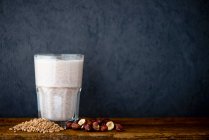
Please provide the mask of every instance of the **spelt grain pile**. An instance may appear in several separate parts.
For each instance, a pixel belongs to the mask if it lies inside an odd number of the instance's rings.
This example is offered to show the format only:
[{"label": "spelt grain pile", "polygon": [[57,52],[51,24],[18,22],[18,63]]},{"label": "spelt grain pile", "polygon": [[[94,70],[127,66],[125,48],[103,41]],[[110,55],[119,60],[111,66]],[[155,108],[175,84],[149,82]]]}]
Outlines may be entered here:
[{"label": "spelt grain pile", "polygon": [[64,129],[57,124],[46,119],[42,118],[36,118],[29,121],[26,121],[16,125],[14,127],[10,128],[9,129],[9,130],[13,130],[14,132],[19,131],[33,132],[48,133],[58,132],[64,130]]}]

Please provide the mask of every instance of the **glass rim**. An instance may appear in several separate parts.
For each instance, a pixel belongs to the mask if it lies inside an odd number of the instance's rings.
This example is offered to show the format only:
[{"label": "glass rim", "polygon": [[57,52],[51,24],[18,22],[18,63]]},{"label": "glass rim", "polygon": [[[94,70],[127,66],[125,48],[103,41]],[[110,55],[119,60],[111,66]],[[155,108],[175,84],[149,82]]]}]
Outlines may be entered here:
[{"label": "glass rim", "polygon": [[38,54],[34,54],[34,58],[41,59],[47,59],[62,60],[79,60],[84,58],[84,54],[55,54],[51,53],[47,54],[46,52],[46,54],[42,53]]}]

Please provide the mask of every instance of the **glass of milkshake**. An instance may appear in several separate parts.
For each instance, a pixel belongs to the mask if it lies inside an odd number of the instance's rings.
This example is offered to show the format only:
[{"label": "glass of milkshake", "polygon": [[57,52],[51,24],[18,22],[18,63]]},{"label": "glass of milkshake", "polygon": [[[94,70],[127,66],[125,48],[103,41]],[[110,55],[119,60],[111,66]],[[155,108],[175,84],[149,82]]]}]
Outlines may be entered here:
[{"label": "glass of milkshake", "polygon": [[35,70],[35,75],[37,95],[38,107],[38,113],[39,117],[48,119],[59,123],[64,125],[65,122],[69,120],[77,120],[79,115],[79,106],[80,94],[82,85],[83,65],[84,59],[84,55],[80,54],[38,54],[34,56]]}]

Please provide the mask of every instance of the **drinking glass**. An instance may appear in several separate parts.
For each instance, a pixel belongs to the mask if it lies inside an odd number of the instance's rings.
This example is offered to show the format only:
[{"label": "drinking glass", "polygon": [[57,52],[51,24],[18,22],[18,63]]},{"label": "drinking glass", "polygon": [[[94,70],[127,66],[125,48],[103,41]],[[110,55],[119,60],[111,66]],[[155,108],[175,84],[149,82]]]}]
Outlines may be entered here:
[{"label": "drinking glass", "polygon": [[62,126],[64,126],[65,122],[69,120],[78,120],[79,114],[79,106],[80,94],[82,86],[83,65],[84,59],[84,55],[80,54],[34,54],[35,71],[36,91],[37,95],[38,109],[38,117],[45,118],[57,122]]}]

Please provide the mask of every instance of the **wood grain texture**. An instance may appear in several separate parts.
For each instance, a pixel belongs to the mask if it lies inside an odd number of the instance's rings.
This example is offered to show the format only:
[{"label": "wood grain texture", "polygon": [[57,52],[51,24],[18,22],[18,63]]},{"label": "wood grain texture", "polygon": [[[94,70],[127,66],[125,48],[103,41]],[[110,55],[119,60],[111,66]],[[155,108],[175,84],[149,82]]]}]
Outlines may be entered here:
[{"label": "wood grain texture", "polygon": [[90,140],[97,139],[101,140],[118,139],[171,139],[199,139],[203,140],[205,139],[209,139],[209,118],[115,118],[111,119],[115,122],[118,122],[124,125],[126,131],[122,132],[111,131],[109,132],[86,132],[82,131],[68,130],[62,131],[58,133],[49,134],[33,133],[23,132],[19,131],[15,133],[13,131],[9,131],[9,128],[19,123],[31,119],[29,118],[0,118],[0,139],[34,139],[32,140],[41,139],[51,139],[55,140],[59,139],[66,140],[72,140],[76,139],[83,140]]}]

